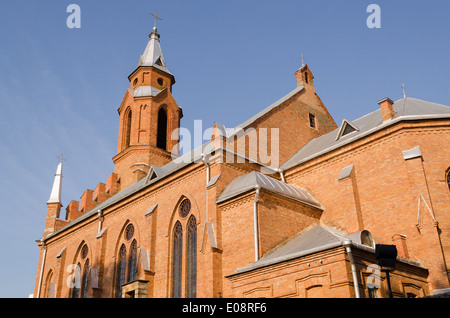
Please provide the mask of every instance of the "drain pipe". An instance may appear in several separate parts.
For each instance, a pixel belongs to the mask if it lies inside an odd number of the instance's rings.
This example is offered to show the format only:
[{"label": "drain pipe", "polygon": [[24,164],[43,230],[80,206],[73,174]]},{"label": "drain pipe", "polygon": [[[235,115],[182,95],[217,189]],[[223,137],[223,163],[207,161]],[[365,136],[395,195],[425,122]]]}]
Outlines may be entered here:
[{"label": "drain pipe", "polygon": [[43,274],[46,258],[47,251],[47,247],[45,243],[44,238],[42,238],[41,241],[43,248],[44,248],[42,261],[40,273],[38,285],[38,289],[37,291],[36,298],[40,298],[40,294],[42,281]]},{"label": "drain pipe", "polygon": [[103,212],[101,210],[99,210],[97,211],[99,224],[98,225],[98,232],[99,234],[102,228],[103,214]]},{"label": "drain pipe", "polygon": [[282,182],[286,183],[284,175],[284,173],[283,169],[279,168],[278,171],[282,180]]},{"label": "drain pipe", "polygon": [[202,160],[206,168],[206,175],[205,194],[205,224],[204,229],[202,242],[202,246],[200,250],[203,253],[205,235],[207,231],[208,217],[208,193],[207,186],[209,182],[210,178],[210,167],[207,161],[207,157],[204,152],[201,154]]},{"label": "drain pipe", "polygon": [[356,268],[356,265],[353,256],[351,248],[352,241],[346,241],[342,244],[345,246],[347,254],[348,254],[351,266],[353,281],[355,292],[355,294],[356,298],[360,298],[359,287],[359,283],[358,276]]},{"label": "drain pipe", "polygon": [[259,261],[259,243],[258,218],[258,212],[257,205],[259,197],[260,189],[260,185],[256,185],[255,188],[255,196],[253,204],[253,208],[254,228],[254,235],[255,255],[255,261]]},{"label": "drain pipe", "polygon": [[201,154],[202,160],[206,168],[206,175],[205,194],[206,206],[205,210],[206,218],[206,223],[204,224],[208,223],[208,193],[206,188],[210,180],[210,167],[208,162],[207,161],[207,156],[203,153]]}]

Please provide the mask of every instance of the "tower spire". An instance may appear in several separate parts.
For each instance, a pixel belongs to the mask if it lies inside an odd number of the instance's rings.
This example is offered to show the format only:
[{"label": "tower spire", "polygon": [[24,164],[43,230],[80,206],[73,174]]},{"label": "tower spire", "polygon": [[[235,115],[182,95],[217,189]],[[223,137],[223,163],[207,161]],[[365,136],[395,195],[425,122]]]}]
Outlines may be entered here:
[{"label": "tower spire", "polygon": [[160,38],[156,25],[158,20],[162,20],[157,14],[156,9],[154,13],[149,13],[155,18],[153,29],[149,36],[150,39],[143,54],[140,58],[138,63],[138,67],[143,66],[152,66],[157,68],[171,75],[171,74],[166,67],[159,40]]},{"label": "tower spire", "polygon": [[61,155],[57,157],[60,161],[57,167],[53,184],[49,200],[48,199],[47,204],[52,203],[57,203],[61,204],[61,200],[62,180],[62,164],[65,159],[61,153]]}]

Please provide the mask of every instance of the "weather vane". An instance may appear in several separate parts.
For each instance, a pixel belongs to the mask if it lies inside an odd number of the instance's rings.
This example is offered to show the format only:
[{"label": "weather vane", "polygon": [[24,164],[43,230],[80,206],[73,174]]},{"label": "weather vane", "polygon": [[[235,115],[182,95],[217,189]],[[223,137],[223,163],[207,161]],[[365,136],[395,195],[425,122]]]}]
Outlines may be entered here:
[{"label": "weather vane", "polygon": [[304,58],[303,54],[301,54],[302,66],[302,68],[305,64],[304,63]]},{"label": "weather vane", "polygon": [[154,28],[156,28],[157,20],[162,20],[157,14],[157,10],[155,10],[155,13],[149,13],[154,17],[155,21],[154,24]]},{"label": "weather vane", "polygon": [[405,84],[403,83],[402,82],[403,96],[405,99],[406,97]]}]

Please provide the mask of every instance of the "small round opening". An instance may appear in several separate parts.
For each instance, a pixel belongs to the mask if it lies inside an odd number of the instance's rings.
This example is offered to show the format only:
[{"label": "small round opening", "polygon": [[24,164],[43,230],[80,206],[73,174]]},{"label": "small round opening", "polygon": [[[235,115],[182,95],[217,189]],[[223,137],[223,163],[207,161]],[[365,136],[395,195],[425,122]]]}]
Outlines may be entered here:
[{"label": "small round opening", "polygon": [[158,78],[157,80],[158,84],[162,86],[164,83],[163,79],[162,78]]},{"label": "small round opening", "polygon": [[138,83],[138,79],[137,78],[133,81],[133,85],[136,86]]}]

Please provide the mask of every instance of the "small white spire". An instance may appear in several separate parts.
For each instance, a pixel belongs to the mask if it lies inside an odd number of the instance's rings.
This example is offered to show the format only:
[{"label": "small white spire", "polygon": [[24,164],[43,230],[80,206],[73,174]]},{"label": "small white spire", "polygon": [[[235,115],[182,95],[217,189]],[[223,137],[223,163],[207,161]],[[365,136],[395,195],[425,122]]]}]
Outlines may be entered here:
[{"label": "small white spire", "polygon": [[49,200],[48,199],[47,204],[52,203],[58,203],[62,204],[61,201],[62,180],[62,162],[65,160],[62,155],[57,157],[61,160],[60,161],[56,171],[52,189]]}]

